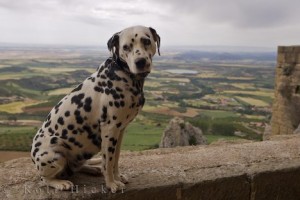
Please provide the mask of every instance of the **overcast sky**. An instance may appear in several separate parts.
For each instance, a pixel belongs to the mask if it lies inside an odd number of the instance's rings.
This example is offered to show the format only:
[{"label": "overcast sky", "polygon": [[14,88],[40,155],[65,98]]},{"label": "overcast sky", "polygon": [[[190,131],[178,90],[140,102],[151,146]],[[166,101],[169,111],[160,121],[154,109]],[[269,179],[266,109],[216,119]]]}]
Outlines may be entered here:
[{"label": "overcast sky", "polygon": [[110,36],[114,33],[126,27],[134,25],[142,25],[154,27],[160,35],[162,40],[162,45],[219,45],[242,46],[258,46],[275,47],[279,45],[295,45],[300,43],[300,0],[295,0],[0,0],[0,42],[13,43],[92,45],[105,46]]}]

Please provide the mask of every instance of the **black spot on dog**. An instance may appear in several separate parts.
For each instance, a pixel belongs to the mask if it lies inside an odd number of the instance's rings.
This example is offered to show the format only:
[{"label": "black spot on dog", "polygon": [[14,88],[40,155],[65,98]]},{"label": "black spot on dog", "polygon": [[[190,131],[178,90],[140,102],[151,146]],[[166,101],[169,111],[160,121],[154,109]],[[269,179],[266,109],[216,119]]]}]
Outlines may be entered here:
[{"label": "black spot on dog", "polygon": [[65,117],[71,116],[70,115],[70,111],[66,111],[64,115],[65,115]]},{"label": "black spot on dog", "polygon": [[103,88],[96,86],[94,88],[95,91],[103,93],[104,92]]},{"label": "black spot on dog", "polygon": [[83,106],[83,103],[81,101],[84,97],[85,96],[84,93],[80,93],[82,94],[74,95],[71,99],[71,101],[72,105],[74,102],[78,107],[79,108]]},{"label": "black spot on dog", "polygon": [[102,108],[102,113],[101,117],[103,121],[106,121],[107,117],[107,108],[108,107],[104,106]]},{"label": "black spot on dog", "polygon": [[113,116],[113,120],[116,120],[118,118],[115,116]]},{"label": "black spot on dog", "polygon": [[59,138],[55,137],[52,137],[50,141],[50,144],[56,144],[57,143],[57,139]]},{"label": "black spot on dog", "polygon": [[111,158],[110,156],[109,161],[112,161],[112,157]]},{"label": "black spot on dog", "polygon": [[63,129],[62,132],[61,138],[64,139],[68,139],[67,135],[68,133],[69,132],[65,129]]},{"label": "black spot on dog", "polygon": [[116,87],[116,89],[118,92],[122,92],[124,90],[120,89],[122,88]]},{"label": "black spot on dog", "polygon": [[117,128],[121,127],[122,123],[120,122],[117,124],[116,125]]},{"label": "black spot on dog", "polygon": [[103,74],[99,76],[103,79],[106,79],[107,77]]},{"label": "black spot on dog", "polygon": [[33,157],[35,157],[36,154],[39,150],[39,148],[35,148],[33,153]]},{"label": "black spot on dog", "polygon": [[37,134],[34,139],[36,141],[38,139],[39,135]]},{"label": "black spot on dog", "polygon": [[49,153],[46,151],[44,152],[39,156],[43,156]]},{"label": "black spot on dog", "polygon": [[111,141],[114,147],[117,143],[117,139],[114,139],[113,137],[108,140]]},{"label": "black spot on dog", "polygon": [[120,106],[119,102],[117,101],[115,101],[114,104],[118,109]]},{"label": "black spot on dog", "polygon": [[63,142],[61,146],[62,146],[67,149],[72,150],[71,146],[65,142]]},{"label": "black spot on dog", "polygon": [[66,127],[70,130],[73,130],[74,129],[74,125],[70,124]]},{"label": "black spot on dog", "polygon": [[78,124],[82,124],[84,121],[80,114],[80,112],[81,111],[77,110],[74,112],[76,121]]},{"label": "black spot on dog", "polygon": [[135,41],[133,37],[131,41],[134,42]]},{"label": "black spot on dog", "polygon": [[50,127],[49,129],[48,127],[48,132],[52,133],[49,135],[53,135],[55,133],[53,129]]},{"label": "black spot on dog", "polygon": [[113,155],[115,151],[115,149],[116,148],[110,147],[108,148],[108,152],[111,152]]},{"label": "black spot on dog", "polygon": [[49,121],[51,117],[51,113],[49,113],[47,117],[47,121]]},{"label": "black spot on dog", "polygon": [[80,91],[82,89],[82,85],[84,84],[80,83],[82,84],[79,84],[76,88],[72,90],[72,93],[78,91]]},{"label": "black spot on dog", "polygon": [[62,102],[61,100],[54,108],[55,108],[55,114],[57,114],[60,106],[61,106]]},{"label": "black spot on dog", "polygon": [[135,34],[135,37],[139,36],[137,35],[139,34]]},{"label": "black spot on dog", "polygon": [[112,106],[113,106],[113,102],[111,101],[109,101],[109,105]]},{"label": "black spot on dog", "polygon": [[59,125],[55,124],[55,130],[58,130],[58,126]]},{"label": "black spot on dog", "polygon": [[64,121],[63,117],[59,117],[57,121],[59,124],[64,125]]},{"label": "black spot on dog", "polygon": [[111,88],[113,87],[113,83],[109,80],[108,80],[107,85],[110,89]]},{"label": "black spot on dog", "polygon": [[41,145],[43,143],[39,142],[38,142],[33,146],[37,147]]},{"label": "black spot on dog", "polygon": [[77,130],[73,130],[72,132],[73,134],[77,134],[79,132]]},{"label": "black spot on dog", "polygon": [[43,163],[42,161],[41,166],[46,166],[46,163]]},{"label": "black spot on dog", "polygon": [[108,95],[110,94],[110,90],[107,88],[105,88],[105,94]]},{"label": "black spot on dog", "polygon": [[45,122],[45,127],[46,129],[49,125],[50,127],[51,122],[51,120],[46,123]]},{"label": "black spot on dog", "polygon": [[76,141],[74,137],[70,137],[69,140],[69,142],[74,143]]},{"label": "black spot on dog", "polygon": [[90,112],[92,108],[91,107],[92,99],[93,98],[89,97],[85,99],[84,109],[86,112]]}]

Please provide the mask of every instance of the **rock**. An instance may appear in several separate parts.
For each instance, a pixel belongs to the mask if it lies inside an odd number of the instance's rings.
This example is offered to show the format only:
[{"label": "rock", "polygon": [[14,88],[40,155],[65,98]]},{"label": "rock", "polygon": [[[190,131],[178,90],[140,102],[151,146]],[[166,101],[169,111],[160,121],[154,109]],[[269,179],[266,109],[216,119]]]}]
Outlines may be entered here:
[{"label": "rock", "polygon": [[298,127],[294,132],[294,134],[300,134],[300,123]]},{"label": "rock", "polygon": [[76,173],[70,179],[77,187],[72,191],[58,191],[40,185],[40,179],[30,158],[23,158],[0,163],[0,199],[7,200],[58,200],[62,199],[69,200],[137,200],[141,199],[146,200],[160,199],[169,200],[180,199],[247,200],[271,199],[282,200],[300,199],[300,161],[299,150],[300,144],[299,135],[294,134],[283,140],[256,142],[237,144],[227,144],[216,146],[207,145],[169,148],[164,148],[139,152],[121,152],[120,161],[120,170],[130,179],[124,191],[119,191],[115,194],[111,194],[105,188],[103,176],[98,177],[80,173]]},{"label": "rock", "polygon": [[273,103],[271,125],[271,135],[293,134],[295,130],[298,126],[300,122],[300,46],[279,46],[278,49],[277,64],[276,69],[275,92],[275,98]]},{"label": "rock", "polygon": [[272,134],[272,129],[270,125],[266,124],[265,129],[263,135],[263,140],[269,140],[270,138],[271,132]]},{"label": "rock", "polygon": [[179,146],[199,145],[203,144],[207,144],[207,140],[206,139],[203,135],[201,130],[198,128],[193,126],[188,122],[184,122],[184,120],[178,117],[176,117],[171,120],[170,120],[169,124],[163,133],[160,145],[160,148],[167,148]]}]

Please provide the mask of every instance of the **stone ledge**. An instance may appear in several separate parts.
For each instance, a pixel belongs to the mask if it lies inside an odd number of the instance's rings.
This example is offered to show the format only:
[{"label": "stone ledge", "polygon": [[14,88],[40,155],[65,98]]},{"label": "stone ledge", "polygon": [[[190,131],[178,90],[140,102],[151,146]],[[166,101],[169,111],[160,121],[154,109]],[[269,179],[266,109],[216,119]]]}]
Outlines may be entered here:
[{"label": "stone ledge", "polygon": [[23,158],[10,161],[0,164],[0,193],[1,199],[124,199],[202,199],[209,200],[228,199],[232,200],[281,199],[299,199],[300,193],[300,136],[294,135],[292,136],[282,137],[277,140],[239,144],[228,144],[167,149],[162,149],[140,152],[122,152],[120,163],[121,171],[129,177],[129,183],[126,190],[117,194],[105,193],[101,187],[104,183],[103,177],[94,177],[83,174],[77,174],[71,179],[78,188],[78,192],[63,192],[39,186],[39,178],[29,158]]}]

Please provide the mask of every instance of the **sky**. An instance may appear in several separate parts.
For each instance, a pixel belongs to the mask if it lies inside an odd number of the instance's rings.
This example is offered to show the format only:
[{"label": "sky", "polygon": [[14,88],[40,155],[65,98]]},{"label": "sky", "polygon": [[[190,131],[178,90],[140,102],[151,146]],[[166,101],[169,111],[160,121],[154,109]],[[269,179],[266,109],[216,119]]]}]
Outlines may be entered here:
[{"label": "sky", "polygon": [[231,46],[247,46],[274,47],[281,45],[298,45],[300,40],[300,14],[299,10],[300,0],[0,0],[0,43],[35,44],[52,44],[85,45],[105,46],[109,38],[116,32],[133,25],[153,26],[161,37],[162,46],[179,46],[183,45],[192,46],[212,45]]}]

